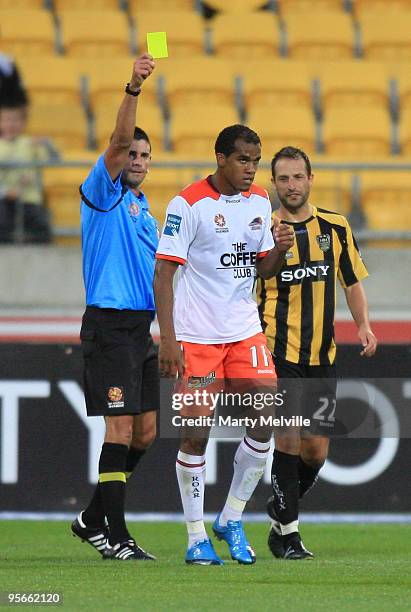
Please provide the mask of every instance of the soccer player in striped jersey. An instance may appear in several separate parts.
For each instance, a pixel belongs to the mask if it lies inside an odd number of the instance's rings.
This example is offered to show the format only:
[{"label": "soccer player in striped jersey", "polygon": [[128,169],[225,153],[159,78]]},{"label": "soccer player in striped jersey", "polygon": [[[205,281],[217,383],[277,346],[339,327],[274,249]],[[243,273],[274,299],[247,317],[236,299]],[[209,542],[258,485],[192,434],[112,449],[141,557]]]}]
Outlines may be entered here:
[{"label": "soccer player in striped jersey", "polygon": [[327,457],[329,445],[329,437],[336,425],[336,386],[334,326],[337,277],[344,290],[347,303],[357,327],[362,356],[371,357],[376,351],[377,341],[370,327],[366,295],[361,282],[368,274],[347,220],[344,216],[310,205],[309,197],[313,179],[310,161],[302,150],[292,147],[284,147],[272,159],[272,179],[281,205],[272,217],[294,228],[296,240],[293,247],[283,254],[283,264],[276,276],[268,280],[259,279],[257,288],[260,316],[269,347],[274,357],[276,371],[279,381],[283,380],[288,392],[288,409],[295,415],[302,414],[311,420],[311,429],[286,428],[275,432],[275,448],[272,469],[273,496],[267,506],[272,522],[268,543],[273,556],[288,559],[307,559],[313,556],[303,545],[298,530],[299,499],[315,484],[319,472]]}]

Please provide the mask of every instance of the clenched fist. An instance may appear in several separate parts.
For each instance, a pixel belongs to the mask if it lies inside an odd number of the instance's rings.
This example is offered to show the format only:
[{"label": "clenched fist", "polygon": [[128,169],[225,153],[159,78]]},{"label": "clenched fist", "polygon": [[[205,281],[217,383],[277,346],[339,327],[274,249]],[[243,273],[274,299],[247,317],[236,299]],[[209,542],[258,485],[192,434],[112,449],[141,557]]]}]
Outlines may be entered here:
[{"label": "clenched fist", "polygon": [[130,87],[136,89],[140,87],[145,79],[150,76],[155,67],[155,64],[152,56],[146,53],[141,56],[134,62],[132,75],[130,81]]},{"label": "clenched fist", "polygon": [[294,244],[295,239],[294,230],[292,226],[281,222],[277,217],[275,217],[273,226],[272,231],[275,245],[280,252],[285,252],[289,250]]}]

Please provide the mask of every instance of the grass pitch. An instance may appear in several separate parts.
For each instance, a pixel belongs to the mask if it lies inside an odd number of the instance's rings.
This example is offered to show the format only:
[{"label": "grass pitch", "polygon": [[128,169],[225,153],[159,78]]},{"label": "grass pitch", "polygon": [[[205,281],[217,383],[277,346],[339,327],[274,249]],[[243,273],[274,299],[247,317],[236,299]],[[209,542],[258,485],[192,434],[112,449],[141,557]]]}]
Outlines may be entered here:
[{"label": "grass pitch", "polygon": [[301,529],[305,544],[316,555],[313,561],[286,561],[273,559],[266,546],[267,524],[248,524],[246,532],[257,553],[257,563],[252,566],[241,566],[229,560],[225,543],[216,542],[216,549],[227,562],[223,567],[186,566],[183,561],[186,541],[184,524],[171,523],[131,523],[131,531],[140,544],[159,557],[157,562],[130,562],[102,561],[92,547],[71,536],[68,523],[46,522],[0,521],[0,592],[59,592],[63,594],[63,608],[67,610],[91,610],[192,611],[283,611],[292,612],[301,610],[362,611],[411,611],[411,525],[306,525]]}]

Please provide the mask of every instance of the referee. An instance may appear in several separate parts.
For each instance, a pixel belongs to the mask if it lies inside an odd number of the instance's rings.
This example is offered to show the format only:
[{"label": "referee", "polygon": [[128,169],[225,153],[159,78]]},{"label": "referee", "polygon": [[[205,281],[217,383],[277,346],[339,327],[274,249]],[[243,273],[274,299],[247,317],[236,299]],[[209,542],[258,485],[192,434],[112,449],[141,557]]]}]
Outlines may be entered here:
[{"label": "referee", "polygon": [[275,557],[289,559],[308,559],[314,557],[303,545],[298,529],[299,500],[315,483],[319,472],[327,457],[329,445],[329,437],[336,425],[336,385],[334,327],[337,277],[344,290],[348,306],[357,326],[362,356],[371,357],[376,351],[377,341],[370,327],[366,297],[361,281],[368,275],[346,217],[317,207],[308,203],[313,177],[309,159],[302,150],[292,147],[285,147],[275,154],[271,164],[272,178],[280,203],[279,209],[273,215],[273,219],[294,227],[295,245],[285,253],[282,268],[276,276],[269,280],[259,279],[257,291],[260,315],[270,350],[273,354],[277,375],[287,392],[285,397],[289,413],[310,418],[311,428],[288,427],[275,432],[275,448],[272,467],[273,496],[268,502],[267,508],[272,521],[268,542],[269,548]]},{"label": "referee", "polygon": [[130,82],[125,88],[125,94],[117,115],[116,125],[107,150],[99,159],[80,188],[83,259],[83,271],[86,293],[86,310],[83,317],[80,335],[84,361],[84,386],[88,416],[105,416],[106,431],[99,462],[99,482],[88,506],[71,525],[72,533],[92,545],[102,554],[103,559],[132,560],[151,560],[155,558],[138,546],[127,529],[124,513],[126,481],[156,436],[156,413],[159,403],[159,384],[157,358],[150,333],[150,326],[155,310],[152,286],[154,270],[154,258],[158,242],[157,223],[148,211],[148,202],[139,188],[147,173],[151,157],[151,148],[148,136],[135,125],[137,102],[143,82],[153,71],[154,63],[150,55],[144,54],[135,61]]}]

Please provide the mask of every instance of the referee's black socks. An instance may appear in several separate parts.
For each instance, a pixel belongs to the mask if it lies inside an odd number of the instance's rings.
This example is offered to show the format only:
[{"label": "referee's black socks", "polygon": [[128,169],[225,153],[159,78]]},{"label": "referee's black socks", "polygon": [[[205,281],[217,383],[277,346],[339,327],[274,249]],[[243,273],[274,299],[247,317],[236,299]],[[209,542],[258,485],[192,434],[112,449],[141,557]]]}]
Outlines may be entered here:
[{"label": "referee's black socks", "polygon": [[138,449],[130,445],[128,452],[126,461],[126,465],[125,472],[127,481],[132,474],[135,468],[139,462],[146,452],[146,449]]},{"label": "referee's black socks", "polygon": [[285,453],[275,450],[274,453],[272,467],[272,481],[274,500],[273,498],[275,512],[281,525],[288,525],[298,520],[299,498],[299,477],[298,466],[299,456]]},{"label": "referee's black socks", "polygon": [[108,521],[110,534],[109,539],[110,545],[125,541],[131,538],[126,526],[124,512],[126,484],[126,476],[125,474],[128,449],[127,445],[111,443],[103,443],[99,464],[99,482],[103,509]]}]

